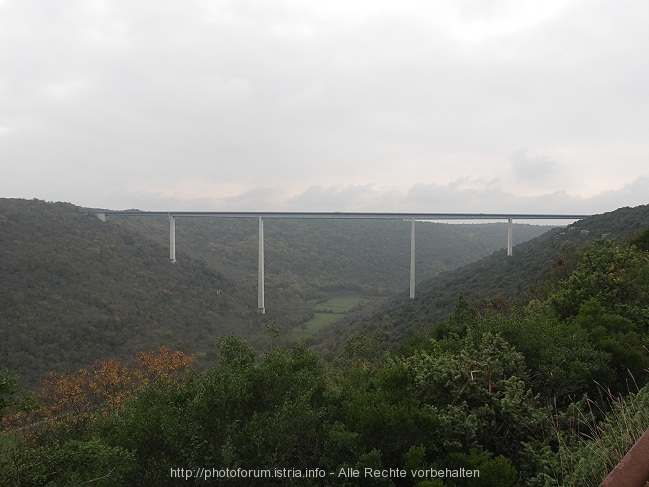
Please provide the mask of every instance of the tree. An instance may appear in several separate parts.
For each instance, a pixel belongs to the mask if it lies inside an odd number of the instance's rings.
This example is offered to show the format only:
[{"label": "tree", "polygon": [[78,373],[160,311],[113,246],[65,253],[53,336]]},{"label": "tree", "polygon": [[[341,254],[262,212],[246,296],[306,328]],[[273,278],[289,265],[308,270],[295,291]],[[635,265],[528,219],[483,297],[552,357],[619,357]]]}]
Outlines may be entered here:
[{"label": "tree", "polygon": [[548,299],[562,322],[585,331],[587,338],[596,349],[609,355],[608,364],[614,375],[606,374],[597,381],[603,386],[618,392],[628,391],[627,381],[636,381],[640,387],[648,380],[647,368],[649,361],[646,350],[649,342],[646,336],[649,329],[649,309],[646,304],[649,300],[649,254],[637,249],[636,245],[620,246],[611,241],[597,241],[586,248],[580,261],[572,273],[559,283],[559,287]]},{"label": "tree", "polygon": [[436,440],[424,443],[429,463],[436,459],[441,466],[450,453],[484,452],[492,455],[505,457],[502,461],[511,466],[510,462],[527,471],[525,475],[531,475],[534,458],[523,445],[540,441],[547,408],[538,404],[528,384],[529,378],[523,355],[517,351],[501,337],[490,332],[469,328],[464,338],[452,334],[441,340],[433,340],[433,349],[419,351],[408,357],[393,359],[406,369],[409,387],[414,393],[420,408],[434,412],[437,424],[435,428]]},{"label": "tree", "polygon": [[645,252],[649,252],[649,227],[642,232],[630,240],[629,244],[636,247],[639,250]]},{"label": "tree", "polygon": [[649,312],[645,304],[648,297],[647,291],[639,282],[646,282],[649,275],[649,255],[637,250],[634,246],[628,247],[617,246],[613,241],[596,241],[585,249],[581,260],[567,279],[561,281],[557,290],[550,296],[548,301],[555,309],[560,319],[565,320],[576,316],[583,304],[592,299],[597,300],[605,310],[632,320],[645,328],[649,325]]},{"label": "tree", "polygon": [[[186,370],[193,359],[179,352],[162,347],[155,352],[139,353],[137,366],[130,367],[115,359],[98,361],[89,369],[82,369],[70,374],[50,374],[43,382],[41,388],[34,396],[24,396],[39,407],[19,408],[4,418],[2,427],[6,430],[19,429],[34,442],[38,443],[40,437],[55,437],[62,441],[82,435],[85,430],[98,417],[122,407],[126,401],[146,386],[157,381],[175,384]],[[16,392],[15,380],[5,374],[0,381],[6,390]]]},{"label": "tree", "polygon": [[516,308],[507,316],[497,312],[487,312],[475,326],[481,330],[489,331],[502,337],[518,351],[523,354],[529,374],[528,384],[544,403],[562,406],[570,403],[584,393],[597,391],[596,381],[602,384],[611,384],[616,376],[609,365],[609,354],[596,346],[588,339],[588,331],[573,323],[568,324],[560,322],[550,306],[535,300],[531,302],[524,308]]},{"label": "tree", "polygon": [[607,381],[605,377],[600,377],[598,381],[601,386],[609,388],[615,392],[627,392],[645,384],[647,380],[647,370],[649,363],[646,347],[649,343],[643,335],[639,326],[628,318],[609,312],[595,299],[591,298],[581,306],[578,314],[573,318],[572,323],[578,327],[586,331],[588,340],[598,349],[609,355],[609,366],[615,375]]}]

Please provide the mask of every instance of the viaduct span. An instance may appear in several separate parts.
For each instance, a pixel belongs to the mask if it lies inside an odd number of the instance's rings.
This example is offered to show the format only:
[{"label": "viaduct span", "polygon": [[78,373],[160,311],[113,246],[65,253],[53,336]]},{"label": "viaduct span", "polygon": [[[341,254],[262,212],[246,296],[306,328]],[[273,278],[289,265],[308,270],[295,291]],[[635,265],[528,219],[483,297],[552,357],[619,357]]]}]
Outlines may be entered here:
[{"label": "viaduct span", "polygon": [[131,217],[135,216],[168,217],[170,224],[170,252],[169,257],[171,262],[176,262],[175,229],[175,219],[183,217],[242,218],[258,218],[259,226],[258,283],[258,309],[259,313],[265,313],[264,274],[264,219],[386,219],[411,221],[410,299],[415,297],[415,221],[465,220],[504,220],[508,221],[507,255],[512,256],[513,220],[575,220],[582,219],[591,215],[563,214],[521,214],[499,213],[380,213],[320,212],[194,212],[172,211],[105,211],[96,213],[98,218],[105,222],[107,216]]}]

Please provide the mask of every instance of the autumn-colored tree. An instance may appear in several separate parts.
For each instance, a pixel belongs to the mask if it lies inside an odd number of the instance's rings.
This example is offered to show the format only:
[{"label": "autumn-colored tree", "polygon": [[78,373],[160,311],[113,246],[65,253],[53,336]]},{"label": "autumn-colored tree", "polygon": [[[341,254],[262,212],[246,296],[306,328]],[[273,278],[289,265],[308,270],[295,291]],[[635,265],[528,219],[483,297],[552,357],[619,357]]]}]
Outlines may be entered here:
[{"label": "autumn-colored tree", "polygon": [[178,381],[186,371],[193,360],[193,358],[186,355],[182,352],[165,347],[161,347],[155,352],[151,351],[138,353],[137,358],[140,370],[143,375],[141,377],[145,382],[158,380],[171,381]]},{"label": "autumn-colored tree", "polygon": [[16,411],[6,416],[0,424],[0,431],[19,428],[26,433],[30,432],[38,434],[64,423],[68,433],[83,427],[90,420],[122,406],[125,400],[147,385],[155,381],[178,382],[187,370],[193,359],[181,352],[162,347],[155,351],[138,353],[136,366],[128,366],[116,359],[111,359],[97,362],[89,369],[82,369],[70,374],[51,374],[44,380],[41,388],[36,395],[38,407],[30,411]]}]

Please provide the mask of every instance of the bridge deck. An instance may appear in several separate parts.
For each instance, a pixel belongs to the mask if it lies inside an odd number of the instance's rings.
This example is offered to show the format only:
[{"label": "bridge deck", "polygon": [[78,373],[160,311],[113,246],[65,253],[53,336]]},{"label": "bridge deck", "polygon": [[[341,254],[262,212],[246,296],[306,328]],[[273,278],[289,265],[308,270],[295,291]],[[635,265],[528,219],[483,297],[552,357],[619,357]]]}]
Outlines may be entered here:
[{"label": "bridge deck", "polygon": [[581,219],[591,215],[577,214],[532,214],[510,213],[408,213],[364,212],[222,212],[200,211],[196,212],[176,211],[127,211],[109,211],[97,212],[98,215],[102,214],[108,216],[163,216],[186,217],[260,218],[297,219],[378,219],[431,220],[477,220],[481,219],[494,220],[503,220],[514,219],[518,220],[551,219]]}]

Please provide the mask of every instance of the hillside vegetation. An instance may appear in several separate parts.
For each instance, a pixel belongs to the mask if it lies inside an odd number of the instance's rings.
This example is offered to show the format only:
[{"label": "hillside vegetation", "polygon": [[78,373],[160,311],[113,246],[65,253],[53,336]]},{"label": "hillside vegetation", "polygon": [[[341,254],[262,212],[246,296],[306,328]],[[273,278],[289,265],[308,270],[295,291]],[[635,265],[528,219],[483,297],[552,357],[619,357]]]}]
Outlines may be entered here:
[{"label": "hillside vegetation", "polygon": [[[193,354],[199,366],[213,363],[218,354],[217,341],[229,335],[245,336],[258,349],[267,342],[266,327],[271,327],[283,336],[290,336],[293,329],[313,317],[313,304],[308,300],[350,293],[385,296],[408,285],[410,225],[406,222],[332,222],[268,221],[266,225],[266,316],[256,314],[257,229],[255,220],[178,219],[177,228],[178,261],[172,265],[168,259],[168,220],[151,218],[98,220],[93,211],[65,203],[50,203],[0,198],[0,368],[19,373],[22,386],[33,387],[49,372],[69,372],[107,357],[131,358],[135,352],[164,345]],[[418,235],[419,275],[423,277],[477,259],[501,247],[506,240],[505,224],[460,226],[422,223]],[[544,228],[517,224],[515,234],[519,240],[540,233]]]},{"label": "hillside vegetation", "polygon": [[350,337],[371,335],[377,328],[389,327],[390,332],[382,336],[386,343],[398,343],[403,339],[429,330],[438,322],[447,319],[453,311],[459,296],[480,307],[488,306],[497,308],[506,307],[511,299],[526,300],[546,286],[551,276],[567,274],[584,246],[597,240],[608,239],[619,242],[627,241],[649,227],[649,204],[632,208],[622,208],[608,213],[592,216],[574,223],[565,228],[556,228],[516,246],[512,256],[507,256],[505,250],[501,249],[484,258],[452,271],[442,273],[417,285],[416,299],[409,299],[407,292],[402,292],[376,308],[369,308],[340,322],[308,342],[329,357]]},{"label": "hillside vegetation", "polygon": [[6,412],[0,424],[0,481],[7,485],[173,486],[185,481],[247,486],[341,486],[364,485],[434,487],[568,487],[597,486],[649,424],[649,229],[644,228],[627,241],[596,240],[566,257],[558,271],[550,274],[541,286],[515,299],[474,305],[461,295],[450,318],[387,351],[385,338],[394,326],[387,320],[377,324],[372,334],[348,340],[329,364],[301,343],[291,347],[270,345],[260,354],[238,337],[221,342],[219,360],[207,371],[192,374],[190,357],[167,349],[139,355],[135,366],[109,360],[72,374],[50,376],[38,394],[16,398],[10,375],[4,377],[0,398]]},{"label": "hillside vegetation", "polygon": [[235,284],[221,273],[202,262],[188,257],[177,265],[170,265],[165,257],[165,249],[157,243],[119,227],[106,226],[90,212],[68,204],[50,204],[36,201],[2,200],[0,211],[0,280],[0,369],[7,368],[20,374],[24,385],[36,384],[50,371],[71,371],[105,357],[130,357],[137,351],[167,344],[194,353],[215,354],[216,339],[232,334],[253,336],[264,328],[255,309],[250,309],[238,295]]}]

